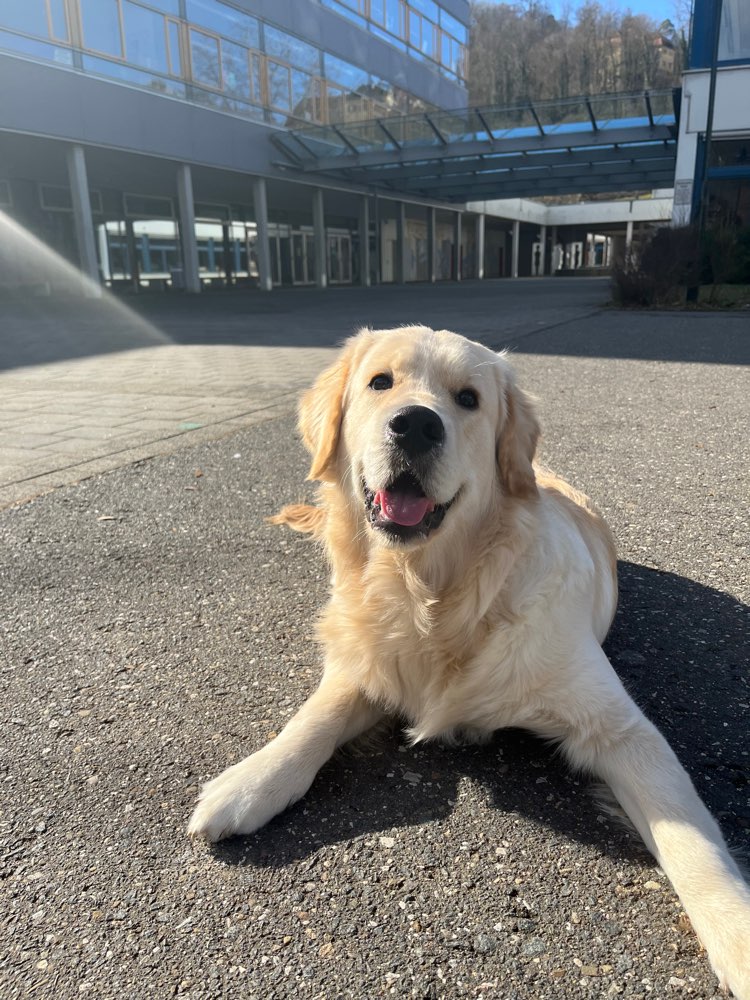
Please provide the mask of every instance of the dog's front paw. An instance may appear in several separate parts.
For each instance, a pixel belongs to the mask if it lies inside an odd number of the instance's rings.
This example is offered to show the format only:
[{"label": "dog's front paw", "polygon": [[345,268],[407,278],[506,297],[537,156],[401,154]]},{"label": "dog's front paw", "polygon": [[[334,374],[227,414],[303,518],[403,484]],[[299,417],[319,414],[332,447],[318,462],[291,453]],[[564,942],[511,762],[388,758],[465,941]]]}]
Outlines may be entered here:
[{"label": "dog's front paw", "polygon": [[743,908],[738,912],[727,905],[726,920],[715,927],[714,933],[704,934],[702,939],[712,966],[724,991],[729,992],[738,1000],[750,1000],[750,909]]},{"label": "dog's front paw", "polygon": [[188,826],[188,836],[203,838],[212,842],[235,835],[244,835],[254,832],[303,795],[310,785],[300,781],[300,772],[294,773],[287,765],[274,759],[270,746],[227,769],[203,787]]},{"label": "dog's front paw", "polygon": [[750,938],[742,944],[738,942],[737,947],[727,949],[717,962],[711,962],[718,977],[721,988],[726,992],[730,992],[738,1000],[750,1000]]}]

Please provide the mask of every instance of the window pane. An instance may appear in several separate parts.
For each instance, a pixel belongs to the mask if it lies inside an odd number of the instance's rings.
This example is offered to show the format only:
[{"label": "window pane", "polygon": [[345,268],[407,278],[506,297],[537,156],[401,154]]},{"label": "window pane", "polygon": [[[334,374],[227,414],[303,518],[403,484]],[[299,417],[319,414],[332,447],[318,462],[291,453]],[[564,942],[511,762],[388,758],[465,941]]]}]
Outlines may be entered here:
[{"label": "window pane", "polygon": [[48,37],[48,30],[45,6],[44,0],[0,0],[0,25],[42,37]]},{"label": "window pane", "polygon": [[294,69],[291,74],[292,98],[292,105],[294,116],[309,121],[316,120],[316,92],[314,86],[314,78],[307,74]]},{"label": "window pane", "polygon": [[745,0],[724,0],[722,11],[722,18],[720,35],[719,60],[729,60],[750,59],[750,8]]},{"label": "window pane", "polygon": [[313,73],[319,73],[319,50],[295,37],[270,26],[266,25],[264,35],[266,52],[306,70]]},{"label": "window pane", "polygon": [[290,104],[289,87],[289,71],[286,67],[268,60],[268,67],[269,102],[271,106],[287,110],[291,110]]},{"label": "window pane", "polygon": [[125,64],[107,59],[84,55],[82,61],[84,71],[94,74],[125,81],[155,92],[185,98],[185,87],[181,83],[162,76],[156,76],[151,72],[135,68]]},{"label": "window pane", "polygon": [[256,49],[260,47],[258,20],[236,9],[214,0],[187,0],[186,7],[187,19],[192,22],[210,28],[234,41],[239,42]]},{"label": "window pane", "polygon": [[370,80],[367,72],[358,67],[325,53],[324,57],[325,75],[327,79],[333,80],[354,90],[362,86],[367,86]]},{"label": "window pane", "polygon": [[49,4],[52,26],[52,33],[53,37],[63,40],[69,40],[69,35],[64,0],[49,0]]},{"label": "window pane", "polygon": [[439,13],[438,6],[433,0],[409,0],[409,5],[428,17],[434,22],[437,22]]},{"label": "window pane", "polygon": [[165,73],[169,72],[166,47],[164,19],[162,15],[127,1],[123,5],[123,14],[125,38],[125,54],[127,61]]},{"label": "window pane", "polygon": [[342,3],[337,0],[321,0],[323,6],[327,7],[333,10],[364,28],[367,28],[367,21],[356,12],[357,4],[349,0],[342,0]]},{"label": "window pane", "polygon": [[370,18],[379,24],[384,24],[385,12],[385,0],[371,0],[370,5]]},{"label": "window pane", "polygon": [[251,71],[252,93],[253,100],[259,103],[262,101],[262,71],[261,60],[259,56],[253,54],[251,57]]},{"label": "window pane", "polygon": [[101,52],[120,57],[122,56],[122,48],[119,23],[118,8],[116,0],[80,0],[80,5],[83,34],[83,39],[85,47]]},{"label": "window pane", "polygon": [[170,21],[168,22],[169,40],[169,52],[170,70],[173,75],[182,76],[182,63],[180,47],[180,38],[179,27],[177,23]]},{"label": "window pane", "polygon": [[399,37],[403,37],[400,6],[400,0],[385,0],[386,14],[385,26],[388,31]]},{"label": "window pane", "polygon": [[440,10],[440,23],[442,27],[457,39],[463,43],[468,42],[468,33],[467,28],[456,19],[445,12],[446,11]]},{"label": "window pane", "polygon": [[190,32],[192,75],[194,80],[204,83],[217,89],[221,87],[221,79],[219,61],[219,51],[218,40],[192,28]]},{"label": "window pane", "polygon": [[223,82],[225,90],[237,96],[251,98],[249,63],[249,54],[248,49],[230,42],[222,40],[221,46]]},{"label": "window pane", "polygon": [[421,21],[420,15],[413,11],[409,11],[408,16],[409,28],[408,39],[411,45],[417,48],[421,48],[421,37],[420,33]]},{"label": "window pane", "polygon": [[68,48],[63,48],[49,43],[0,30],[0,48],[12,51],[23,52],[36,58],[50,61],[64,65],[72,65],[72,51]]}]

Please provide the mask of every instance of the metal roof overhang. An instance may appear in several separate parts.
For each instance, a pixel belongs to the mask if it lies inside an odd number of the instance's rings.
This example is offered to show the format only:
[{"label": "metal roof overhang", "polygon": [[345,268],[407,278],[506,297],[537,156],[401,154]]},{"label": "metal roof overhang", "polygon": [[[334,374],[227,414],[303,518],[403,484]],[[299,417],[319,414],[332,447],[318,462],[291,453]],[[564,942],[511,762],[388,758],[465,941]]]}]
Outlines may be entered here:
[{"label": "metal roof overhang", "polygon": [[391,193],[458,202],[477,199],[642,190],[673,185],[680,91],[671,90],[628,94],[615,94],[498,108],[494,107],[384,118],[373,121],[292,129],[274,139],[287,158],[284,167],[309,175],[319,174]]}]

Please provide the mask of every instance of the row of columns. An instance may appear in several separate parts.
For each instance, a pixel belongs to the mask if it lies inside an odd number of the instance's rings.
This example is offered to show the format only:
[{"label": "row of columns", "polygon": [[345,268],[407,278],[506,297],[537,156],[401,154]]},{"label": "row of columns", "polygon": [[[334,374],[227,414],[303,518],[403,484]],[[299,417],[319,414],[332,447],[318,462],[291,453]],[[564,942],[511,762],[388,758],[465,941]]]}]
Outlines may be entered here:
[{"label": "row of columns", "polygon": [[[94,230],[83,146],[73,145],[67,150],[67,164],[78,247],[86,294],[94,296],[101,294]],[[182,252],[183,282],[186,292],[196,293],[201,290],[191,167],[181,163],[177,169],[178,220]],[[270,248],[266,180],[260,176],[252,180],[252,189],[257,236],[256,252],[261,290],[271,291],[273,283]],[[315,255],[315,282],[322,289],[328,285],[324,192],[318,188],[313,191],[312,208]],[[370,285],[370,205],[368,196],[362,195],[359,214],[360,280],[361,285]],[[405,281],[408,273],[407,203],[396,202],[397,257],[396,264],[396,280]],[[427,207],[428,258],[428,280],[433,283],[438,279],[437,211],[435,207]],[[480,214],[475,217],[475,253],[478,278],[484,278],[485,234],[485,216]],[[462,211],[454,213],[455,280],[461,280]],[[511,276],[519,277],[520,220],[512,223]],[[632,222],[627,222],[626,244],[629,249],[632,240]],[[541,225],[539,242],[546,247],[546,227]],[[540,274],[546,274],[546,254],[542,253]],[[553,245],[556,240],[556,227],[552,227]],[[376,228],[379,221],[376,199]]]}]

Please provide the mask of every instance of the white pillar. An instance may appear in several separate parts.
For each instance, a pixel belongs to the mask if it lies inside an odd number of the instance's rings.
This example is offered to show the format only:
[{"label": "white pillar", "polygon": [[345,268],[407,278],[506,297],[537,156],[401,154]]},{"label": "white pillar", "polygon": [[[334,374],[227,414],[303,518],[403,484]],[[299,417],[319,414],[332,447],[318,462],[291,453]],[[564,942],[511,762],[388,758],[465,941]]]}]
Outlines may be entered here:
[{"label": "white pillar", "polygon": [[327,264],[327,245],[325,221],[323,189],[317,188],[313,190],[313,222],[315,253],[315,262],[316,284],[318,288],[325,289],[328,283]]},{"label": "white pillar", "polygon": [[558,259],[557,249],[558,237],[557,226],[553,226],[551,230],[551,249],[550,272],[553,275],[557,267]]},{"label": "white pillar", "polygon": [[626,254],[626,258],[629,257],[631,252],[633,239],[633,220],[628,220],[626,224],[626,235],[625,244]]},{"label": "white pillar", "polygon": [[198,294],[201,290],[197,243],[195,227],[195,216],[191,169],[188,164],[179,164],[177,172],[177,184],[180,238],[182,250],[183,279],[185,291]]},{"label": "white pillar", "polygon": [[454,228],[454,256],[455,260],[454,275],[454,279],[460,282],[462,279],[462,214],[460,210],[455,213]]},{"label": "white pillar", "polygon": [[101,265],[102,275],[105,280],[111,281],[111,271],[109,251],[108,234],[106,224],[103,223],[99,225],[97,234],[98,238],[99,254]]},{"label": "white pillar", "polygon": [[481,214],[476,217],[475,224],[475,235],[476,279],[484,279],[485,234],[485,215]]},{"label": "white pillar", "polygon": [[517,278],[519,275],[519,255],[520,233],[520,221],[516,219],[513,223],[512,236],[512,268],[511,273],[512,277]]},{"label": "white pillar", "polygon": [[398,283],[406,283],[408,267],[407,260],[406,215],[406,204],[403,202],[398,202],[396,208],[397,253],[395,281]]},{"label": "white pillar", "polygon": [[368,196],[362,196],[360,203],[359,226],[360,272],[360,277],[359,284],[365,287],[369,287],[371,283],[370,274],[370,235],[369,212],[369,201]]},{"label": "white pillar", "polygon": [[546,239],[547,227],[543,224],[540,228],[539,242],[540,240],[540,264],[538,272],[539,276],[544,276],[547,274],[546,261]]},{"label": "white pillar", "polygon": [[260,290],[268,292],[272,290],[273,286],[269,237],[266,180],[262,177],[252,179],[254,212],[256,227],[256,250],[258,265],[258,283]]},{"label": "white pillar", "polygon": [[428,216],[427,220],[428,228],[428,280],[434,284],[437,280],[437,241],[436,208],[431,207],[427,209]]},{"label": "white pillar", "polygon": [[90,198],[87,176],[84,148],[78,145],[73,145],[67,149],[67,170],[73,208],[74,222],[81,273],[89,280],[84,281],[84,293],[87,297],[98,298],[102,294],[100,282]]}]

